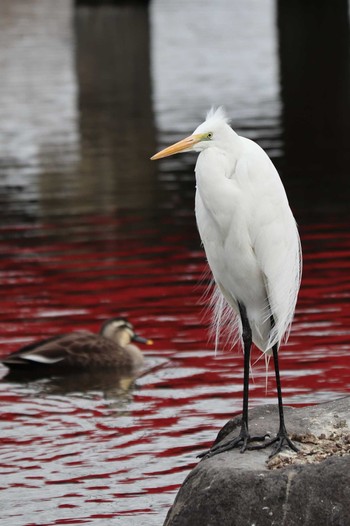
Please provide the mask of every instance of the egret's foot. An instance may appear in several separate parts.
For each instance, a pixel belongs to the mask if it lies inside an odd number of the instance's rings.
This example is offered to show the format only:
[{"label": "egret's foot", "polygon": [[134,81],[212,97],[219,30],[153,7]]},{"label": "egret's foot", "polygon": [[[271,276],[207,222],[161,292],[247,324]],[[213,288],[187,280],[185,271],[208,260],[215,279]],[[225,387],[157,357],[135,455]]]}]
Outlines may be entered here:
[{"label": "egret's foot", "polygon": [[285,447],[289,447],[293,452],[299,452],[299,448],[290,440],[285,429],[281,429],[275,437],[267,441],[263,444],[248,446],[248,449],[251,450],[262,449],[274,445],[271,453],[268,458],[270,459],[282,451]]},{"label": "egret's foot", "polygon": [[197,458],[209,458],[220,453],[236,448],[240,448],[240,453],[244,453],[248,449],[255,449],[248,446],[251,442],[262,442],[270,435],[268,434],[261,436],[255,436],[251,437],[248,432],[244,429],[242,429],[239,436],[223,444],[218,444],[214,446],[209,450],[197,455]]}]

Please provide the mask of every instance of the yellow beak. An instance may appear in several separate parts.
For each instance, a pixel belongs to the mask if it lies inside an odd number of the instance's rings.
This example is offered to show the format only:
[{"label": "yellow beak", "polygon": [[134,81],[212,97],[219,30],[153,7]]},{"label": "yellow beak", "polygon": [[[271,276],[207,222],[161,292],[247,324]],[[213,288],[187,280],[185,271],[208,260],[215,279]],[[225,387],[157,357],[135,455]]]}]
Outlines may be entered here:
[{"label": "yellow beak", "polygon": [[151,160],[157,160],[174,154],[179,153],[185,150],[190,149],[196,144],[203,138],[201,134],[195,134],[197,135],[192,135],[166,148],[151,157]]}]

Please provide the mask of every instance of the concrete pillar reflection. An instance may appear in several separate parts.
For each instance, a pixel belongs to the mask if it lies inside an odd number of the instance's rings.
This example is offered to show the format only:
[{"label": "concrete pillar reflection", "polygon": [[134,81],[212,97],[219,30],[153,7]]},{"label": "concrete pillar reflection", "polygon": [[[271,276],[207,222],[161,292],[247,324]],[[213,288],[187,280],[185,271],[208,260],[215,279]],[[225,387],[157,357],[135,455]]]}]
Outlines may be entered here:
[{"label": "concrete pillar reflection", "polygon": [[78,91],[79,121],[81,140],[81,183],[88,186],[87,194],[103,207],[104,200],[109,207],[113,201],[118,208],[148,208],[154,197],[154,166],[150,163],[149,158],[155,148],[153,117],[151,98],[149,35],[148,9],[139,5],[131,5],[126,7],[101,6],[97,8],[83,7],[76,8],[75,17],[76,39],[76,63],[78,79]]},{"label": "concrete pillar reflection", "polygon": [[[348,6],[346,0],[336,0],[332,2],[325,0],[278,0],[278,18],[281,83],[281,94],[283,106],[283,123],[285,146],[285,161],[284,172],[290,191],[299,193],[295,200],[302,203],[303,208],[318,209],[321,214],[345,205],[345,189],[349,186],[350,152],[350,90],[349,27]],[[289,173],[297,178],[293,181],[288,177]]]}]

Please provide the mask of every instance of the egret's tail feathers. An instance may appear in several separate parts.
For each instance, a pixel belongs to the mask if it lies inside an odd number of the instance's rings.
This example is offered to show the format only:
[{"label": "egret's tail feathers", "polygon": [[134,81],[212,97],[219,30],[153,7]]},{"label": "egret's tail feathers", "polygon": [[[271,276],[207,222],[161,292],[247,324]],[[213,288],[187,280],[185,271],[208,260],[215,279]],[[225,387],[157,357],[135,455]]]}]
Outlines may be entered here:
[{"label": "egret's tail feathers", "polygon": [[271,355],[269,352],[265,352],[267,353],[264,353],[265,363],[265,393],[267,396],[268,388],[268,377],[269,365],[271,357]]},{"label": "egret's tail feathers", "polygon": [[214,317],[215,345],[215,355],[216,355],[219,347],[220,339],[220,332],[222,316],[224,308],[224,297],[220,294],[215,304],[214,309]]},{"label": "egret's tail feathers", "polygon": [[295,242],[291,245],[290,250],[285,252],[284,256],[279,268],[283,268],[283,272],[278,272],[269,280],[267,280],[266,289],[268,293],[268,299],[270,310],[274,319],[274,326],[270,332],[267,348],[272,348],[276,343],[285,342],[288,340],[294,315],[301,280],[302,270],[301,245],[295,222],[292,226],[293,230],[293,238]]},{"label": "egret's tail feathers", "polygon": [[214,289],[212,293],[210,304],[213,313],[212,320],[212,324],[210,336],[215,340],[215,351],[216,353],[221,343],[223,347],[230,346],[230,349],[240,341],[240,321],[239,317],[228,303],[216,284],[213,284]]}]

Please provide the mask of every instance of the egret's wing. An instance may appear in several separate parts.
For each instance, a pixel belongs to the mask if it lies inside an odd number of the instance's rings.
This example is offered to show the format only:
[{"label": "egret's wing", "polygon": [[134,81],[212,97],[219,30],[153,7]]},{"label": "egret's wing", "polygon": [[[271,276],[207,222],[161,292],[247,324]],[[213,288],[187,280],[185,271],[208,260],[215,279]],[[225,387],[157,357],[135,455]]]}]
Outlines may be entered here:
[{"label": "egret's wing", "polygon": [[[300,243],[296,225],[293,216],[279,210],[278,215],[278,222],[270,220],[264,212],[263,219],[259,224],[256,234],[253,248],[262,271],[265,277],[268,303],[275,325],[270,336],[269,347],[281,341],[283,337],[287,337],[294,313],[300,282]],[[265,316],[270,317],[269,310]]]},{"label": "egret's wing", "polygon": [[264,276],[269,308],[266,313],[266,320],[272,314],[276,325],[270,333],[268,349],[288,336],[290,325],[293,318],[301,277],[301,257],[300,240],[295,220],[289,206],[284,188],[277,172],[269,158],[258,145],[254,144],[250,152],[249,163],[246,168],[252,194],[249,225],[249,229],[252,246],[259,266]]}]

